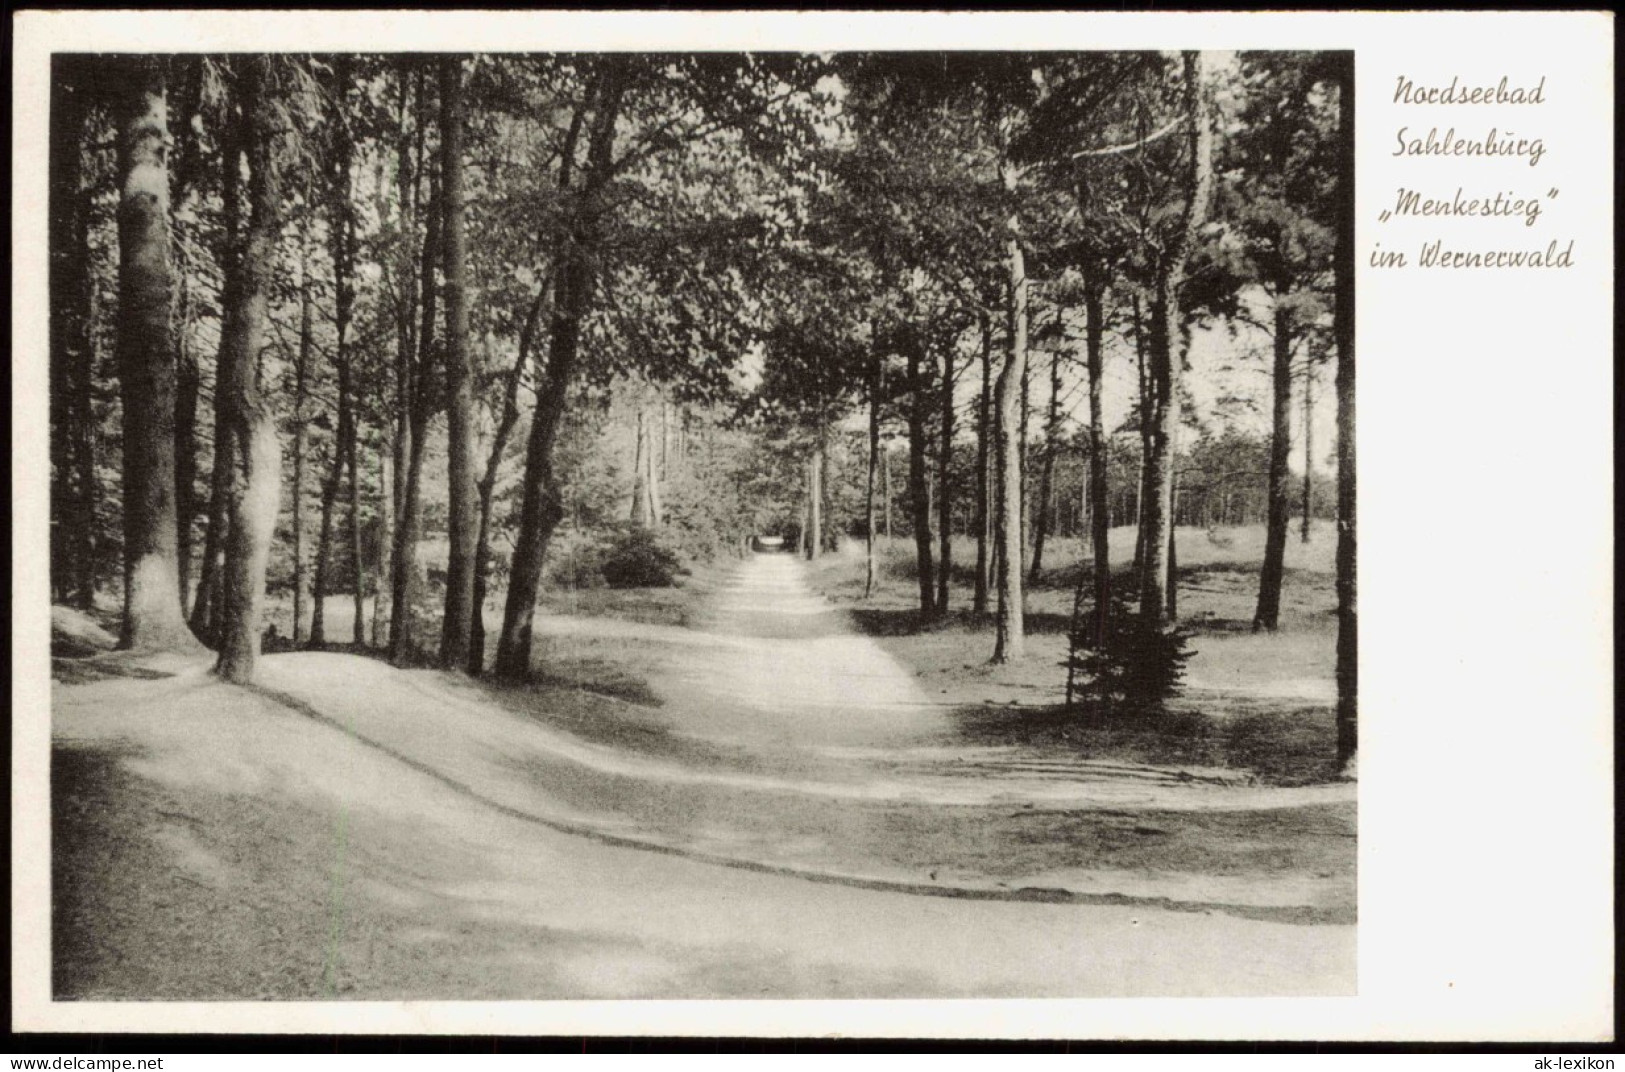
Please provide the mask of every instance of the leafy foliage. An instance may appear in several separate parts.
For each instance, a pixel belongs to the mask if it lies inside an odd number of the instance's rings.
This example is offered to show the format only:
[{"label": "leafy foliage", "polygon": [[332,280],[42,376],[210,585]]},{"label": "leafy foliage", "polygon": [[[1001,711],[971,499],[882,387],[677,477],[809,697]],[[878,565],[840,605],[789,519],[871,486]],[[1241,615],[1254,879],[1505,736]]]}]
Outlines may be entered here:
[{"label": "leafy foliage", "polygon": [[[740,551],[753,533],[796,536],[808,515],[809,456],[822,455],[824,533],[854,533],[866,527],[870,402],[895,488],[875,524],[906,531],[919,505],[898,466],[902,417],[914,415],[929,473],[931,524],[959,541],[988,530],[977,509],[980,356],[1007,353],[1010,241],[1026,255],[1031,354],[1056,355],[1068,381],[1053,428],[1031,420],[1028,471],[1050,456],[1057,485],[1047,506],[1076,533],[1085,519],[1086,443],[1079,437],[1081,310],[1092,299],[1105,319],[1108,519],[1130,524],[1140,513],[1138,412],[1120,421],[1152,291],[1182,219],[1190,148],[1179,132],[1183,80],[1178,56],[1164,52],[694,54],[492,54],[462,58],[468,101],[463,160],[475,451],[491,506],[487,563],[495,597],[517,575],[527,494],[562,514],[542,575],[555,585],[671,584],[684,566]],[[280,55],[272,66],[286,177],[261,370],[287,445],[299,438],[302,484],[285,465],[284,510],[268,584],[280,596],[311,566],[322,489],[342,453],[336,364],[341,304],[360,456],[354,483],[335,497],[328,593],[389,591],[384,565],[401,531],[399,441],[412,438],[419,494],[415,559],[428,573],[426,615],[447,554],[446,266],[436,254],[441,134],[433,56]],[[1178,301],[1187,333],[1227,324],[1228,360],[1254,366],[1241,332],[1268,333],[1272,313],[1288,313],[1296,363],[1326,361],[1337,184],[1337,100],[1316,53],[1244,52],[1225,58],[1211,88],[1217,117],[1218,213],[1190,248]],[[190,454],[181,573],[197,574],[212,485],[214,362],[223,330],[237,57],[195,55],[169,58],[175,333],[196,411],[176,448]],[[106,100],[96,95],[85,120],[77,168],[86,203],[91,387],[96,575],[115,588],[120,574],[123,413],[112,365],[119,295],[113,124]],[[1244,426],[1265,413],[1247,367],[1217,400],[1185,395],[1176,502],[1180,522],[1219,526],[1257,517],[1266,501],[1266,441]],[[1108,644],[1075,656],[1092,702],[1154,706],[1178,684],[1184,649],[1177,634],[1143,635],[1125,608],[1113,606]],[[540,465],[527,442],[553,390],[556,432]],[[641,480],[660,487],[648,528],[628,525]],[[91,87],[101,59],[86,57],[77,77]],[[552,361],[564,349],[580,356],[557,377]],[[1330,510],[1322,480],[1313,512]]]},{"label": "leafy foliage", "polygon": [[689,572],[682,564],[676,552],[664,542],[656,531],[633,523],[621,529],[607,548],[599,568],[607,585],[612,588],[670,587],[676,584],[679,577]]}]

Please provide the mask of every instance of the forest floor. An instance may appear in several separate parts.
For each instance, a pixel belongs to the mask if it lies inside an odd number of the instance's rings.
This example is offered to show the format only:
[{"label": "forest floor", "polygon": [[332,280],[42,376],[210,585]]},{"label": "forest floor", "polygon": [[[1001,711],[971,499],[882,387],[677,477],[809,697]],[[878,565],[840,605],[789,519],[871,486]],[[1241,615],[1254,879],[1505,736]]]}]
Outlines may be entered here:
[{"label": "forest floor", "polygon": [[[1089,551],[1079,539],[1050,540],[1039,584],[1027,587],[1026,656],[1021,662],[992,665],[993,625],[971,615],[975,544],[957,540],[948,615],[931,621],[919,615],[912,540],[879,540],[876,590],[865,599],[865,545],[853,540],[809,566],[812,587],[844,611],[939,700],[956,708],[968,734],[982,741],[1065,747],[1091,755],[1203,763],[1243,771],[1267,784],[1298,785],[1328,782],[1335,777],[1335,599],[1331,525],[1317,522],[1310,544],[1300,543],[1295,527],[1287,546],[1280,626],[1276,633],[1252,633],[1263,541],[1262,526],[1219,530],[1179,529],[1178,542],[1180,624],[1192,635],[1182,688],[1160,720],[1128,719],[1115,726],[1093,725],[1064,710],[1066,638],[1080,573],[1086,573]],[[1135,529],[1121,526],[1110,533],[1114,585],[1129,586]]]},{"label": "forest floor", "polygon": [[204,661],[61,658],[53,708],[57,991],[63,997],[215,997],[874,996],[1349,993],[1353,987],[1353,786],[1271,776],[1234,742],[1204,749],[1081,750],[1059,727],[1015,738],[1000,718],[972,715],[840,610],[809,589],[817,571],[781,554],[698,575],[682,591],[562,593],[538,620],[539,683],[506,689],[344,654],[298,653],[264,658],[258,687],[242,691],[214,681]]}]

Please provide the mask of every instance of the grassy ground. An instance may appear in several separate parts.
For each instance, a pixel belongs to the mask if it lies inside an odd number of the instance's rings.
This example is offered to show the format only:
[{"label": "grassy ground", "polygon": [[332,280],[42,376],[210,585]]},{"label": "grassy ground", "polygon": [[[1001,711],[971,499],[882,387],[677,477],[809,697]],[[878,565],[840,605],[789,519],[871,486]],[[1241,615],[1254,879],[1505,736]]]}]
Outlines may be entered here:
[{"label": "grassy ground", "polygon": [[[971,586],[975,543],[958,540],[949,615],[936,621],[921,618],[911,542],[881,540],[877,589],[864,599],[865,548],[858,540],[810,565],[814,586],[920,678],[927,691],[957,708],[968,737],[987,743],[1055,745],[1091,756],[1122,756],[1148,762],[1186,762],[1243,768],[1274,784],[1306,784],[1334,776],[1335,602],[1331,527],[1320,525],[1307,545],[1290,538],[1279,632],[1251,633],[1264,534],[1261,526],[1220,531],[1180,529],[1178,550],[1180,623],[1193,634],[1183,689],[1170,705],[1170,715],[1151,723],[1135,718],[1104,725],[1058,710],[1065,697],[1066,633],[1080,572],[1088,568],[1088,553],[1079,540],[1053,540],[1046,550],[1046,569],[1027,597],[1027,655],[1023,662],[992,666],[992,624],[973,619]],[[1112,562],[1116,584],[1130,586],[1134,529],[1112,531]]]}]

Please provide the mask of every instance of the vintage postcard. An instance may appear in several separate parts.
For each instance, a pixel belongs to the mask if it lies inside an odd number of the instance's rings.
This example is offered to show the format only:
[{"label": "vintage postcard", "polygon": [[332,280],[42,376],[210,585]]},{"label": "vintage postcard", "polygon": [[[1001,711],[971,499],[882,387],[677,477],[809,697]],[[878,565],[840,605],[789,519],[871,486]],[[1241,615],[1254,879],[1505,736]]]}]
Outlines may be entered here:
[{"label": "vintage postcard", "polygon": [[1612,1026],[1611,434],[1613,19],[1605,14],[210,12],[21,12],[13,24],[14,1023],[20,1030],[1450,1040],[1605,1040]]}]

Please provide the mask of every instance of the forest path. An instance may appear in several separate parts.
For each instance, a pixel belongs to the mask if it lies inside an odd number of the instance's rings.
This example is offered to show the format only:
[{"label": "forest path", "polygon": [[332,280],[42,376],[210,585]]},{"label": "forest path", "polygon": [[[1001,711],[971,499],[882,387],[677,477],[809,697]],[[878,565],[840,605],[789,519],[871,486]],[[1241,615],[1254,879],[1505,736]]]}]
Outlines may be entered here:
[{"label": "forest path", "polygon": [[913,675],[871,639],[858,633],[847,615],[811,590],[803,563],[789,554],[756,554],[747,558],[701,598],[690,617],[689,628],[727,640],[728,644],[698,648],[670,667],[658,685],[671,707],[691,714],[695,730],[724,729],[739,737],[789,746],[896,747],[937,737],[948,729],[942,708],[928,699]]},{"label": "forest path", "polygon": [[[1050,904],[908,893],[712,864],[679,852],[627,847],[531,814],[540,803],[520,721],[476,700],[470,687],[432,671],[399,671],[353,655],[307,654],[266,658],[264,686],[245,690],[221,683],[199,662],[168,678],[113,678],[62,689],[53,705],[56,880],[63,887],[54,968],[58,996],[95,999],[301,999],[790,998],[1348,994],[1353,984],[1354,927],[1309,926],[1144,903]],[[851,831],[837,823],[827,834],[844,841]]]},{"label": "forest path", "polygon": [[[791,554],[754,554],[728,569],[687,586],[692,594],[682,626],[569,614],[537,615],[538,669],[592,674],[607,666],[627,671],[657,704],[600,712],[592,721],[562,727],[613,749],[597,765],[633,776],[672,778],[671,761],[682,763],[686,742],[714,746],[750,771],[752,784],[825,796],[906,800],[957,805],[1019,803],[1074,807],[1133,807],[1175,811],[1264,810],[1352,802],[1355,788],[1348,782],[1288,787],[1250,784],[1245,772],[1203,767],[1167,766],[1057,754],[1051,749],[979,743],[966,739],[955,705],[927,691],[918,677],[872,637],[860,633],[849,614],[812,590],[806,564]],[[715,770],[683,770],[682,780],[741,781]],[[623,722],[654,734],[628,735],[616,728]]]},{"label": "forest path", "polygon": [[[59,992],[85,998],[923,997],[1345,994],[1353,987],[1351,822],[1317,803],[1326,787],[1288,789],[1147,780],[1170,772],[1078,760],[1035,768],[1013,752],[956,743],[950,712],[844,614],[808,590],[808,567],[789,556],[758,556],[696,582],[683,599],[683,626],[545,614],[550,643],[578,636],[639,659],[661,704],[636,704],[566,688],[512,689],[336,653],[292,653],[263,659],[257,687],[241,690],[214,680],[203,660],[179,660],[170,678],[112,677],[63,689],[53,700],[61,815],[78,816],[58,875],[98,875],[68,902],[59,948]],[[590,736],[545,714],[577,697]]]}]

